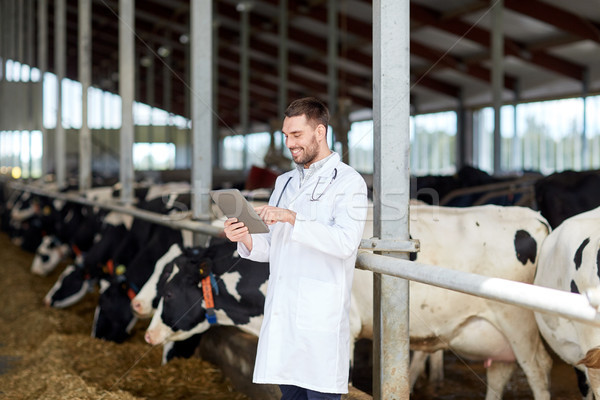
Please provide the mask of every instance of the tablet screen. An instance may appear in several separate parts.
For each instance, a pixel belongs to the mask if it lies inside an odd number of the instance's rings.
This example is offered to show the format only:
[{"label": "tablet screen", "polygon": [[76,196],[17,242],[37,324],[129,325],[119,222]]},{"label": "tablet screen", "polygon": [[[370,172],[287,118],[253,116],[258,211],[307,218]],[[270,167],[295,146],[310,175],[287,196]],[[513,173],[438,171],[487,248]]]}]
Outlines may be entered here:
[{"label": "tablet screen", "polygon": [[269,228],[260,218],[250,203],[245,198],[238,189],[223,189],[209,192],[212,198],[224,214],[229,218],[236,218],[247,226],[249,230],[249,233],[269,233]]}]

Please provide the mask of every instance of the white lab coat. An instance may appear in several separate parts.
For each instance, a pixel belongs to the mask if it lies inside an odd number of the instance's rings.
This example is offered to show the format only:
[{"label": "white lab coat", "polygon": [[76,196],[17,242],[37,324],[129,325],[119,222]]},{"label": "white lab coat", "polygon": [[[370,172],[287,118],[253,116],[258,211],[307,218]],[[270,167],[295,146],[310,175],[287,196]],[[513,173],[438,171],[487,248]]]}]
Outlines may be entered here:
[{"label": "white lab coat", "polygon": [[253,247],[251,253],[241,242],[237,248],[241,256],[257,261],[270,262],[270,275],[266,299],[264,320],[261,328],[253,381],[257,383],[287,384],[327,393],[347,393],[349,368],[349,316],[351,289],[357,251],[363,232],[367,211],[367,194],[365,182],[355,170],[341,162],[338,154],[334,154],[299,188],[299,172],[295,169],[278,177],[269,204],[275,206],[285,184],[292,177],[283,193],[279,207],[291,209],[297,213],[295,225],[278,223],[270,226],[270,233],[253,235]]}]

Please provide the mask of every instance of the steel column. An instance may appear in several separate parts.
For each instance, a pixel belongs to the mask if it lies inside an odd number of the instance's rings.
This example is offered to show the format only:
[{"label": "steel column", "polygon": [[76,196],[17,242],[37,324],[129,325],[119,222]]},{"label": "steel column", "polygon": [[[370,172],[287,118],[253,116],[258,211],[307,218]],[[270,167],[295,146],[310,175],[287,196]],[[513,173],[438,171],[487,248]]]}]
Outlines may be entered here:
[{"label": "steel column", "polygon": [[66,73],[66,0],[55,0],[55,46],[54,57],[55,71],[57,79],[57,94],[56,98],[57,104],[55,138],[55,166],[56,182],[59,188],[66,186],[66,135],[62,123],[62,82]]},{"label": "steel column", "polygon": [[21,63],[24,63],[24,49],[25,45],[24,36],[25,29],[24,24],[24,0],[18,0],[16,6],[16,18],[15,22],[16,24],[16,28],[15,32],[17,36],[16,35],[17,47],[17,55],[16,59]]},{"label": "steel column", "polygon": [[91,166],[92,162],[92,154],[91,131],[88,125],[88,90],[91,84],[92,54],[91,49],[92,45],[91,34],[91,0],[79,0],[79,18],[78,43],[79,47],[78,52],[79,56],[78,63],[79,80],[82,86],[82,124],[80,132],[79,145],[79,189],[82,191],[91,188],[92,176]]},{"label": "steel column", "polygon": [[[338,38],[339,34],[338,29],[338,13],[337,0],[328,0],[327,17],[328,34],[327,51],[327,66],[328,80],[327,84],[328,92],[328,106],[331,116],[335,116],[337,119],[338,107],[337,103],[338,99]],[[338,122],[335,127],[339,129],[340,124]],[[334,132],[336,137],[340,132]],[[335,143],[335,137],[331,144]]]},{"label": "steel column", "polygon": [[150,142],[154,142],[154,133],[155,133],[153,117],[153,113],[155,102],[155,53],[153,49],[154,47],[153,43],[149,41],[148,46],[148,55],[147,55],[149,62],[146,69],[146,97],[147,103],[151,108],[149,119],[149,123],[148,128],[149,132]]},{"label": "steel column", "polygon": [[240,43],[240,121],[241,133],[244,139],[243,161],[243,165],[242,169],[245,169],[248,159],[248,149],[246,137],[249,130],[249,44],[250,32],[249,19],[251,4],[247,2],[238,4],[238,9],[241,14]]},{"label": "steel column", "polygon": [[[409,160],[410,146],[409,117],[410,113],[409,60],[409,0],[374,0],[373,5],[373,104],[374,126],[374,212],[373,231],[375,236],[384,239],[408,240],[408,209],[410,182]],[[374,360],[373,399],[409,399],[409,334],[408,330],[409,292],[408,281],[374,273],[374,305],[373,326],[374,330],[373,355]],[[396,257],[407,258],[407,254],[394,253]]]},{"label": "steel column", "polygon": [[503,18],[504,4],[504,0],[491,0],[492,30],[491,38],[492,68],[491,77],[494,114],[493,163],[494,174],[501,173],[501,117],[502,95],[504,84],[504,67],[503,63],[504,53]]},{"label": "steel column", "polygon": [[[48,24],[47,11],[47,0],[38,0],[37,21],[38,28],[37,51],[38,60],[37,61],[37,65],[40,71],[40,78],[41,82],[39,95],[43,96],[43,91],[44,77],[47,69],[48,51]],[[50,151],[49,142],[49,136],[47,130],[44,125],[43,118],[43,106],[38,116],[38,125],[42,133],[42,159],[41,172],[43,177],[49,172],[49,160],[48,156]]]},{"label": "steel column", "polygon": [[[191,16],[191,62],[192,96],[191,101],[192,131],[192,214],[194,219],[210,221],[210,199],[207,192],[212,188],[212,158],[213,120],[215,112],[213,106],[213,6],[212,1],[192,0],[190,12]],[[195,242],[200,242],[203,238],[197,237]]]},{"label": "steel column", "polygon": [[34,85],[32,81],[32,71],[34,64],[34,7],[33,0],[27,0],[26,3],[27,36],[26,47],[26,63],[29,67],[29,71],[27,93],[27,111],[26,128],[28,131],[28,149],[27,176],[30,180],[32,176],[32,131],[36,129],[33,102],[34,104]]},{"label": "steel column", "polygon": [[518,135],[518,107],[520,96],[520,85],[518,81],[515,86],[515,90],[514,94],[515,98],[513,106],[513,129],[512,156],[512,168],[516,171],[523,168],[522,161],[522,157],[520,157],[520,149],[522,152],[522,146],[520,146]]},{"label": "steel column", "polygon": [[587,101],[589,93],[589,86],[590,76],[589,69],[586,68],[582,81],[582,93],[583,107],[582,124],[583,122],[581,137],[581,169],[585,170],[589,169],[591,164],[588,149],[589,148],[587,134]]},{"label": "steel column", "polygon": [[120,182],[122,186],[121,197],[121,201],[126,204],[130,204],[133,200],[133,182],[134,178],[133,157],[134,130],[133,111],[135,77],[134,58],[135,45],[134,41],[135,23],[134,13],[135,9],[135,0],[119,0],[119,93],[121,97],[122,105],[122,121],[120,133]]},{"label": "steel column", "polygon": [[278,79],[279,83],[278,88],[278,118],[282,119],[288,104],[288,0],[280,0],[279,5],[279,11],[278,54]]}]

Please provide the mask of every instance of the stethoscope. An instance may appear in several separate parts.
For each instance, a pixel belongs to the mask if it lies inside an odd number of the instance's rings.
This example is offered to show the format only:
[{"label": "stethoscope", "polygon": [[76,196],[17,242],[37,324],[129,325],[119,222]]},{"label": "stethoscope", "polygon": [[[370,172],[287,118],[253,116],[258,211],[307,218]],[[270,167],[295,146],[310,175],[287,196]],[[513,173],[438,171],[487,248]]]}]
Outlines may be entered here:
[{"label": "stethoscope", "polygon": [[[310,201],[319,201],[335,180],[337,176],[337,168],[333,168],[333,175],[329,183],[322,192],[315,197],[315,192],[321,181],[321,176],[319,176],[318,180],[313,189],[310,199]],[[277,200],[276,207],[278,207],[280,203],[283,194],[292,178],[293,177],[289,177],[284,186]]]}]

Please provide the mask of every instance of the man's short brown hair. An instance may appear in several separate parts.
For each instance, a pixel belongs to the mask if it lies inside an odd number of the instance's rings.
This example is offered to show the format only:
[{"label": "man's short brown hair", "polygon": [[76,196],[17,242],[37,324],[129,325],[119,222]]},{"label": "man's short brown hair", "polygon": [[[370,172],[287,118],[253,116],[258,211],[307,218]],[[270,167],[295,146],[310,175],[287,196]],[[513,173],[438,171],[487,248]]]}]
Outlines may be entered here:
[{"label": "man's short brown hair", "polygon": [[324,125],[324,126],[327,131],[330,116],[328,109],[321,101],[314,97],[306,97],[292,101],[283,114],[287,117],[292,117],[305,115],[308,122],[314,129],[320,124]]}]

